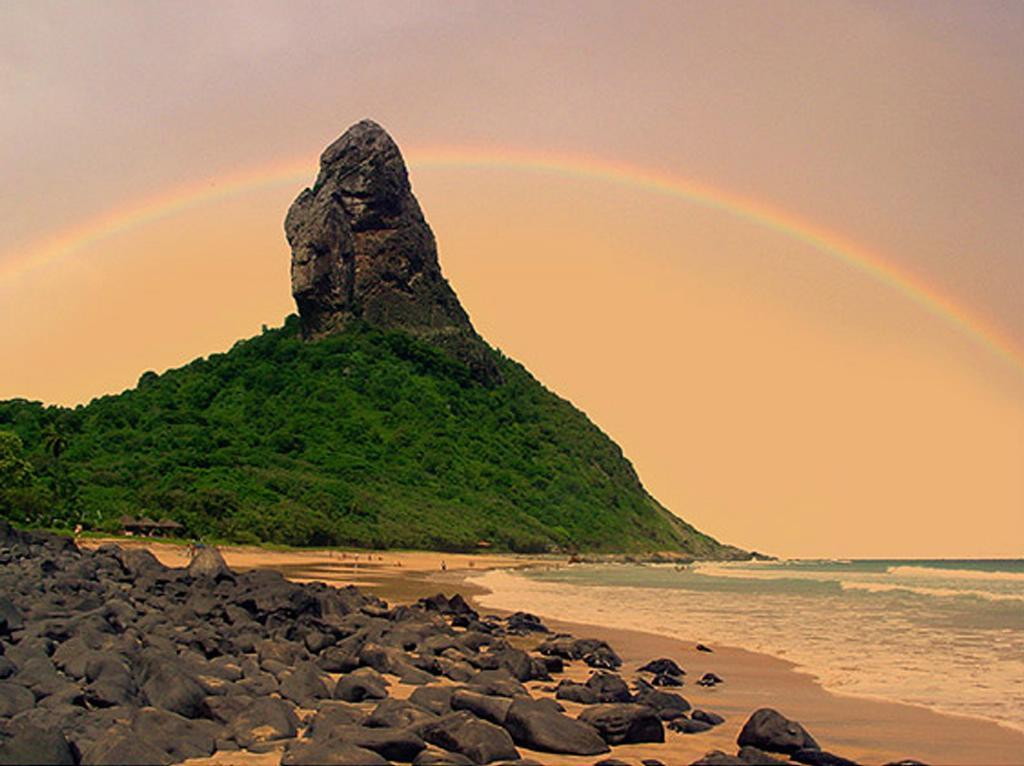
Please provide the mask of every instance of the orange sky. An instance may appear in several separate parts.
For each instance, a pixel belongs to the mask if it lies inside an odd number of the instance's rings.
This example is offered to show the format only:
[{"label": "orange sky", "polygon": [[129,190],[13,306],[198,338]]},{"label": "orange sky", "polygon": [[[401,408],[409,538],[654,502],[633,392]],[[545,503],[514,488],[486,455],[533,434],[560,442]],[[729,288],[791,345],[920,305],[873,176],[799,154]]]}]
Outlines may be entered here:
[{"label": "orange sky", "polygon": [[[182,184],[229,177],[279,159],[308,156],[311,182],[318,151],[353,121],[372,115],[404,146],[459,145],[584,153],[697,180],[779,207],[862,244],[934,286],[1023,346],[1024,204],[1022,5],[992,3],[967,9],[951,4],[617,4],[496,6],[295,4],[89,6],[13,3],[0,8],[0,85],[5,93],[0,276],[0,394],[71,403],[130,386],[144,369],[164,369],[223,348],[292,311],[282,219],[299,186],[281,185],[240,194],[115,234],[43,267],[10,275],[10,265],[49,236]],[[413,185],[439,240],[442,266],[483,334],[584,410],[624,447],[651,491],[673,510],[722,540],[787,556],[1024,556],[1024,374],[953,327],[876,280],[786,235],[664,195],[608,181],[569,179],[533,170],[416,168]]]}]

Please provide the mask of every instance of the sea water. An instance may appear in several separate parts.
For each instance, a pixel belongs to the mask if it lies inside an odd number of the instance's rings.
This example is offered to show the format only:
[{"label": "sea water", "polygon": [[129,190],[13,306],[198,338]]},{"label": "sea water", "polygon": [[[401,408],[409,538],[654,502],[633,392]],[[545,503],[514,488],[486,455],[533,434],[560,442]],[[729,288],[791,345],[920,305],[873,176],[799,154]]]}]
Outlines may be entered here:
[{"label": "sea water", "polygon": [[786,658],[817,677],[827,690],[920,705],[943,711],[989,719],[1024,731],[1024,560],[792,560],[765,562],[700,563],[682,567],[667,565],[572,565],[560,568],[488,572],[473,579],[491,592],[479,599],[484,606],[506,609],[528,608],[545,617],[640,630],[703,642],[737,646]]}]

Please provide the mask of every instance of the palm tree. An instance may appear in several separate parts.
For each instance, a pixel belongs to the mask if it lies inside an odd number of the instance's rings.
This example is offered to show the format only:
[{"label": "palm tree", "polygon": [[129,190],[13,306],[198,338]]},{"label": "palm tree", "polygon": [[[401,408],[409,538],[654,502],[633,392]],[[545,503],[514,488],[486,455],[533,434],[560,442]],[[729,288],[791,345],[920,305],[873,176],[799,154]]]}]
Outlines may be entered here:
[{"label": "palm tree", "polygon": [[45,448],[55,461],[59,461],[60,456],[65,452],[68,446],[67,439],[55,423],[51,422],[46,427],[43,433],[43,440]]}]

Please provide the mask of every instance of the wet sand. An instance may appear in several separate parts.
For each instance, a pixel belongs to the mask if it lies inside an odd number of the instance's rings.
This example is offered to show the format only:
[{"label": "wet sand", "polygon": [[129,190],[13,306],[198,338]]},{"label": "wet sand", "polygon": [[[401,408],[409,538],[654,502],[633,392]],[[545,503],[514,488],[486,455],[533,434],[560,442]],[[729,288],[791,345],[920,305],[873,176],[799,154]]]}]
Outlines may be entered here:
[{"label": "wet sand", "polygon": [[[759,707],[772,707],[805,725],[824,749],[867,764],[880,764],[911,757],[930,764],[1013,765],[1024,763],[1024,734],[984,720],[937,713],[922,707],[830,693],[788,661],[734,647],[714,646],[714,653],[697,652],[694,642],[642,632],[611,629],[595,624],[572,624],[544,617],[550,629],[607,640],[625,660],[620,673],[628,679],[639,666],[656,657],[671,657],[687,670],[688,680],[681,692],[694,706],[724,715],[727,722],[706,733],[688,736],[666,731],[666,744],[616,746],[611,755],[627,760],[657,758],[670,765],[688,764],[713,748],[735,754],[737,733],[751,713]],[[490,554],[480,555],[408,552],[269,551],[257,548],[222,548],[227,563],[236,569],[273,568],[298,581],[324,581],[334,585],[354,584],[398,604],[442,591],[449,595],[459,591],[472,603],[484,592],[464,579],[489,568],[558,564],[553,558]],[[131,542],[151,549],[166,565],[180,566],[188,562],[183,547],[150,542]],[[255,755],[223,753],[203,763],[276,764],[279,754]],[[600,758],[535,753],[524,749],[522,753],[547,764],[592,764]],[[726,682],[709,690],[693,683],[708,670],[719,674]],[[565,677],[584,681],[591,670],[580,663],[571,663]],[[412,690],[396,683],[393,696],[406,697]],[[570,715],[583,708],[566,702]],[[534,682],[527,686],[538,688],[549,684]]]}]

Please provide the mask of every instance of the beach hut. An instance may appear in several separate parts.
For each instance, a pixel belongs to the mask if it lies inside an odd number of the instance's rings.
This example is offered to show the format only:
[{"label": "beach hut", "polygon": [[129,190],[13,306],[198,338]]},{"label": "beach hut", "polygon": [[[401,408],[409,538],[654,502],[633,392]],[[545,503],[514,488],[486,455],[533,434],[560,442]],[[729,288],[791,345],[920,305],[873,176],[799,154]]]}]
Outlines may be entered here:
[{"label": "beach hut", "polygon": [[166,519],[156,522],[156,529],[155,534],[159,534],[163,536],[172,537],[180,535],[184,529],[183,525],[175,521]]}]

